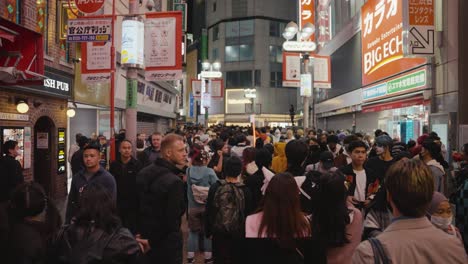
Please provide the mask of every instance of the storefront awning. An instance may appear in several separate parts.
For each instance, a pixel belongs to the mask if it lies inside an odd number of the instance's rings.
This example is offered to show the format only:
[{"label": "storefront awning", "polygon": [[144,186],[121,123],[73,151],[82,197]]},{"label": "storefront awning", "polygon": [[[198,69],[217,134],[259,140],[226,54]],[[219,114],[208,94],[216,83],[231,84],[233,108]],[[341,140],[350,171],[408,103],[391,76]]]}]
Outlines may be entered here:
[{"label": "storefront awning", "polygon": [[6,19],[0,18],[0,85],[35,84],[40,85],[45,77],[44,75],[43,44],[43,39],[42,35],[38,33],[23,27]]},{"label": "storefront awning", "polygon": [[423,96],[417,96],[415,97],[407,98],[390,102],[380,103],[362,106],[362,113],[380,112],[381,111],[395,109],[413,106],[420,105],[425,105],[430,103],[430,101],[428,100],[424,100]]}]

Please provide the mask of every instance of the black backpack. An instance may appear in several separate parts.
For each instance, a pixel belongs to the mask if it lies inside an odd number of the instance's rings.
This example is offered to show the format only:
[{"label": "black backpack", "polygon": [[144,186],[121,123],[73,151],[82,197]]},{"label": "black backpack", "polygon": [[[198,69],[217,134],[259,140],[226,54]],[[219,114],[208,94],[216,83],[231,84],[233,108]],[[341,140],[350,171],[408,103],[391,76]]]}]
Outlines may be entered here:
[{"label": "black backpack", "polygon": [[235,235],[239,236],[243,234],[245,229],[245,196],[243,191],[240,187],[245,186],[241,183],[229,183],[224,180],[219,181],[221,185],[214,194],[214,206],[217,212],[214,221],[213,227],[215,232],[218,233]]}]

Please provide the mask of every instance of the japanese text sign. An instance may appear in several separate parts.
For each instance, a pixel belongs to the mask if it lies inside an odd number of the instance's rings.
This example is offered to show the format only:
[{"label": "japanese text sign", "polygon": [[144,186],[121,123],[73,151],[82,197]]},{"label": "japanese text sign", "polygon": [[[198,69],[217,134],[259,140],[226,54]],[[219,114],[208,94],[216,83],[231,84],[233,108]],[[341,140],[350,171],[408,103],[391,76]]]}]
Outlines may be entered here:
[{"label": "japanese text sign", "polygon": [[81,72],[82,82],[87,84],[96,83],[105,83],[110,82],[111,61],[111,42],[102,42],[98,43],[94,42],[90,42],[81,44],[82,54]]},{"label": "japanese text sign", "polygon": [[317,13],[317,21],[318,27],[317,38],[318,44],[320,47],[324,47],[326,43],[330,41],[331,37],[331,27],[330,10],[331,12],[330,5],[331,1],[329,0],[320,0],[319,3]]},{"label": "japanese text sign", "polygon": [[289,52],[283,52],[283,64],[282,66],[283,70],[282,83],[283,87],[300,87],[300,83],[301,61],[300,55],[299,53]]},{"label": "japanese text sign", "polygon": [[361,13],[361,28],[362,50],[362,75],[363,85],[371,83],[371,76],[380,70],[384,66],[389,63],[403,57],[403,8],[401,0],[370,0],[362,6]]},{"label": "japanese text sign", "polygon": [[408,8],[406,10],[409,24],[406,25],[406,30],[409,32],[408,37],[408,47],[405,53],[408,55],[434,55],[435,31],[434,18],[434,0],[407,0],[408,4]]},{"label": "japanese text sign", "polygon": [[[305,24],[309,22],[313,25],[315,25],[315,0],[298,0],[299,2],[299,28],[301,29]],[[312,34],[311,38],[310,36],[310,41],[315,41],[315,34]]]},{"label": "japanese text sign", "polygon": [[72,19],[68,20],[67,39],[68,42],[102,42],[111,41],[111,18],[82,18],[78,19]]}]

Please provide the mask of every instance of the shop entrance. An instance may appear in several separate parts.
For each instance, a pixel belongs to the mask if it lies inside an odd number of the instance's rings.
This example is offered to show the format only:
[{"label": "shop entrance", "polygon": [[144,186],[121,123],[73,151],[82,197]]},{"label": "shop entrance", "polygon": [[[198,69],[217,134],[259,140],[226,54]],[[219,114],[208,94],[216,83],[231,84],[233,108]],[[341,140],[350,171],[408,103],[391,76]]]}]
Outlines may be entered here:
[{"label": "shop entrance", "polygon": [[34,180],[42,185],[45,189],[47,194],[49,195],[53,192],[52,179],[52,155],[54,147],[51,143],[54,135],[52,134],[55,129],[55,124],[49,117],[43,116],[38,119],[34,127]]}]

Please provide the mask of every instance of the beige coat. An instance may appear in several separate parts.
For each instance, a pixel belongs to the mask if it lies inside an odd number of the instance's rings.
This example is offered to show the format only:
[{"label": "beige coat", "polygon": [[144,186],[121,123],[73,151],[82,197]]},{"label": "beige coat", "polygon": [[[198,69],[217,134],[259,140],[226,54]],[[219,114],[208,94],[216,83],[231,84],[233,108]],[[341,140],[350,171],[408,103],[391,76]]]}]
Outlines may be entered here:
[{"label": "beige coat", "polygon": [[[384,247],[387,256],[393,264],[408,263],[423,263],[427,264],[431,263],[438,264],[468,263],[468,259],[462,244],[456,237],[447,234],[441,230],[433,226],[427,218],[422,218],[397,220],[391,224],[377,237]],[[372,248],[368,241],[364,241],[359,245],[354,254],[352,260],[353,263],[374,263],[374,256]]]}]

